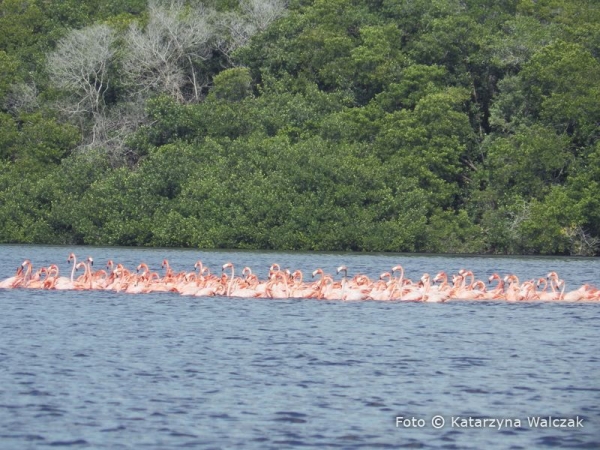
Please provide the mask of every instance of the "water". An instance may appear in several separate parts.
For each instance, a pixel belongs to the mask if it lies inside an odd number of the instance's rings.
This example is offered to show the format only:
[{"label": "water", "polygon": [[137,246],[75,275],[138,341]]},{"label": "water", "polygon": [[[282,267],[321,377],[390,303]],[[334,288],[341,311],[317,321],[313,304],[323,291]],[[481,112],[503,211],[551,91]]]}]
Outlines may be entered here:
[{"label": "water", "polygon": [[[0,449],[44,448],[50,446],[77,448],[288,448],[292,447],[357,448],[600,448],[600,355],[598,351],[600,304],[457,302],[442,304],[210,298],[188,298],[173,294],[132,295],[103,292],[0,290]],[[98,267],[110,258],[131,267],[145,261],[155,270],[166,257],[175,270],[190,270],[199,258],[216,272],[228,260],[240,268],[248,264],[263,278],[273,262],[308,273],[319,266],[331,274],[343,262],[352,274],[359,272],[375,277],[400,262],[410,278],[443,270],[453,274],[461,268],[473,269],[479,278],[512,272],[524,279],[542,276],[556,269],[573,289],[586,282],[600,285],[599,259],[493,258],[391,255],[297,254],[254,252],[209,252],[151,249],[0,246],[0,278],[10,277],[25,257],[37,267],[58,262],[64,275],[67,271],[66,257],[71,250],[81,257],[93,256]],[[452,416],[521,420],[521,427],[453,428]],[[583,428],[530,428],[527,416],[582,417]],[[396,416],[425,421],[423,428],[396,427]],[[447,421],[443,429],[434,429],[429,421],[438,413]]]}]

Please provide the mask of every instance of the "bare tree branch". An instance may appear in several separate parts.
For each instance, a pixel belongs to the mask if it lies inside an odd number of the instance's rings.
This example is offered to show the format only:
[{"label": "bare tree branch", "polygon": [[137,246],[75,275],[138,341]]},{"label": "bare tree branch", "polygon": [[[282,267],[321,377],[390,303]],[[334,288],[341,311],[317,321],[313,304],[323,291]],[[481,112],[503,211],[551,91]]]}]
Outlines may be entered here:
[{"label": "bare tree branch", "polygon": [[249,21],[251,23],[260,31],[266,29],[271,23],[285,14],[287,5],[287,1],[283,0],[240,0],[240,5],[242,10]]},{"label": "bare tree branch", "polygon": [[164,7],[156,2],[151,2],[149,6],[150,21],[144,31],[136,24],[131,25],[126,37],[127,48],[123,64],[124,70],[138,93],[157,92],[170,94],[181,101],[187,100],[184,95],[184,85],[191,83],[194,100],[198,101],[201,88],[198,84],[199,78],[195,72],[194,60],[207,58],[211,51],[209,42],[213,35],[213,28],[208,19],[212,12],[203,8],[188,10],[181,1],[175,1]]},{"label": "bare tree branch", "polygon": [[75,101],[70,104],[67,110],[70,114],[76,114],[85,113],[96,114],[102,109],[104,102],[103,96],[109,87],[108,68],[115,54],[113,44],[115,39],[113,30],[106,25],[95,25],[79,30],[74,30],[58,42],[57,49],[49,55],[47,60],[50,77],[55,86],[69,92],[73,97]]},{"label": "bare tree branch", "polygon": [[239,48],[245,46],[254,35],[265,29],[274,21],[283,16],[286,12],[287,0],[240,0],[239,4],[242,14],[231,12],[220,14],[215,20],[215,26],[219,32],[214,39],[215,47],[226,57],[227,61],[230,65],[235,65],[232,55]]},{"label": "bare tree branch", "polygon": [[79,151],[86,151],[92,149],[100,149],[105,151],[113,166],[118,166],[128,162],[131,152],[126,143],[127,138],[131,137],[134,132],[148,121],[144,106],[144,100],[138,98],[137,101],[131,101],[120,105],[93,117],[92,129],[84,141],[79,147]]},{"label": "bare tree branch", "polygon": [[39,103],[38,96],[39,92],[34,82],[29,83],[19,83],[11,86],[4,103],[5,108],[13,112],[21,111],[30,112],[39,107]]}]

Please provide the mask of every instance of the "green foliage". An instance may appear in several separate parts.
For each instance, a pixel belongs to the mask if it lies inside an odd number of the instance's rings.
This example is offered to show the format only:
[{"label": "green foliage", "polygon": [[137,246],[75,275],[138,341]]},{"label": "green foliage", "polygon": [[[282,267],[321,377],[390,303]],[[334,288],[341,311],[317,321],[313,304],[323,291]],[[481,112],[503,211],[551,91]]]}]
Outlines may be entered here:
[{"label": "green foliage", "polygon": [[[565,135],[557,135],[550,129],[537,125],[520,129],[514,136],[497,138],[486,144],[487,150],[486,168],[488,177],[487,181],[489,189],[496,191],[500,195],[542,199],[549,191],[552,185],[562,183],[572,156],[569,152],[569,138]],[[524,173],[528,174],[525,178]]]},{"label": "green foliage", "polygon": [[[64,2],[6,0],[0,3],[0,242],[301,250],[333,250],[455,253],[552,254],[595,255],[600,253],[600,6],[592,0],[507,0],[498,2],[443,0],[293,0],[286,14],[255,35],[246,23],[226,22],[251,39],[235,51],[224,45],[223,18],[240,18],[244,8],[237,1],[211,0],[203,4],[217,11],[207,19],[217,30],[210,40],[211,52],[196,54],[173,74],[159,64],[151,66],[175,86],[195,86],[193,100],[186,89],[151,97],[125,82],[125,33],[133,21],[149,25],[145,0]],[[87,86],[103,93],[102,108],[84,117],[63,115],[67,92],[49,88],[46,61],[60,39],[75,29],[85,29],[95,24],[108,24],[115,33],[115,55],[105,73],[109,86]],[[203,2],[192,0],[186,6],[195,9]]]},{"label": "green foliage", "polygon": [[437,209],[431,216],[420,238],[422,242],[421,247],[422,251],[436,253],[482,253],[485,249],[483,231],[479,226],[472,223],[464,209],[457,214],[452,211],[444,211]]},{"label": "green foliage", "polygon": [[403,108],[414,108],[416,105],[424,96],[438,92],[444,89],[444,78],[446,74],[445,68],[435,65],[427,66],[429,65],[413,64],[402,71],[400,82],[390,84],[386,90],[377,96],[377,103],[388,112]]},{"label": "green foliage", "polygon": [[23,2],[19,0],[5,0],[0,5],[0,49],[6,52],[10,55],[14,55],[27,64],[32,63],[42,55],[39,53],[47,48],[44,42],[43,33],[48,32],[50,27],[48,18],[40,7],[38,2]]},{"label": "green foliage", "polygon": [[17,120],[8,114],[0,113],[0,158],[7,160],[19,161],[23,168],[29,166],[34,170],[52,165],[59,164],[64,157],[68,155],[79,139],[78,133],[75,127],[67,124],[61,124],[52,118],[46,117],[40,112],[36,113],[21,114]]},{"label": "green foliage", "polygon": [[76,128],[67,124],[61,124],[54,120],[46,118],[40,113],[35,113],[31,114],[23,114],[20,118],[20,128],[17,159],[23,159],[29,161],[33,164],[39,164],[43,165],[52,164],[58,164],[64,157],[68,155],[79,139],[78,132]]},{"label": "green foliage", "polygon": [[252,81],[250,71],[246,68],[239,67],[226,70],[216,75],[213,81],[214,85],[211,91],[210,95],[215,97],[216,100],[222,100],[234,102],[242,100],[251,93]]},{"label": "green foliage", "polygon": [[524,63],[530,60],[533,54],[545,46],[550,44],[556,37],[559,31],[555,25],[542,23],[536,18],[530,16],[516,15],[518,16],[512,17],[503,24],[501,32],[492,39],[487,45],[492,53],[492,63],[508,71],[515,72],[521,69]]},{"label": "green foliage", "polygon": [[17,58],[9,55],[4,51],[0,51],[0,103],[4,102],[8,93],[9,93],[11,85],[15,84],[20,81],[18,73],[19,73],[19,62]]},{"label": "green foliage", "polygon": [[518,225],[516,231],[520,237],[521,251],[528,253],[555,254],[568,254],[571,247],[571,235],[573,230],[577,225],[577,214],[576,207],[569,200],[564,189],[557,187],[549,194],[543,202],[534,200],[525,206],[522,219]]},{"label": "green foliage", "polygon": [[3,113],[0,113],[0,160],[6,160],[13,159],[17,150],[17,145],[20,136],[17,123],[16,123],[11,115]]},{"label": "green foliage", "polygon": [[552,126],[559,132],[566,132],[573,136],[577,143],[585,145],[597,137],[598,123],[600,116],[600,62],[580,45],[559,41],[542,49],[534,55],[529,63],[525,66],[521,76],[530,91],[531,103],[535,111],[543,122]]},{"label": "green foliage", "polygon": [[35,201],[34,196],[36,191],[35,176],[25,176],[13,162],[0,162],[0,185],[2,189],[0,193],[0,241],[5,242],[20,242],[24,243],[45,242],[44,236],[51,236],[43,219],[43,214],[40,210],[40,205]]},{"label": "green foliage", "polygon": [[467,94],[461,89],[451,88],[446,91],[427,95],[418,102],[413,111],[403,110],[389,114],[381,121],[383,125],[374,147],[383,160],[388,160],[400,176],[415,177],[422,188],[430,192],[429,200],[432,206],[452,207],[463,177],[468,169],[462,162],[469,154],[469,142],[472,132],[467,115],[460,110]]}]

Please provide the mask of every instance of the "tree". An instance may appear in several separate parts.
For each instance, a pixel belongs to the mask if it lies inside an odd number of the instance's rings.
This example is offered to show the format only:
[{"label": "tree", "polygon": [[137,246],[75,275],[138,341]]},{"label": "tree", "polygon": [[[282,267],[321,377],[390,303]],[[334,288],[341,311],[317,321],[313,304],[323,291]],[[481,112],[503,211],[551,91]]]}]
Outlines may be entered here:
[{"label": "tree", "polygon": [[533,17],[519,15],[508,21],[504,25],[501,33],[493,37],[488,45],[494,63],[503,68],[515,72],[519,70],[531,57],[534,53],[553,40],[558,31],[556,26],[543,24]]},{"label": "tree", "polygon": [[18,73],[19,63],[17,59],[0,50],[0,104],[4,102],[9,92],[10,86],[19,80]]},{"label": "tree", "polygon": [[531,104],[537,107],[537,113],[542,121],[553,127],[560,133],[568,133],[574,140],[577,145],[586,145],[593,144],[598,135],[600,119],[600,63],[589,51],[579,44],[558,41],[545,47],[536,53],[520,74],[530,91]]},{"label": "tree", "polygon": [[144,97],[154,93],[165,93],[174,97],[181,101],[197,101],[201,98],[202,90],[208,82],[200,72],[198,63],[210,56],[211,50],[210,41],[213,36],[213,28],[209,21],[212,11],[204,8],[188,8],[180,1],[174,1],[165,7],[154,1],[149,4],[149,20],[144,30],[135,22],[131,25],[125,37],[126,47],[123,63],[123,67],[131,89]]},{"label": "tree", "polygon": [[283,16],[286,10],[287,0],[240,0],[240,6],[242,11],[247,18],[249,22],[255,26],[257,30],[262,31],[266,29],[272,22]]},{"label": "tree", "polygon": [[100,113],[104,105],[104,96],[109,87],[108,71],[115,54],[113,44],[115,40],[114,32],[110,27],[101,24],[88,27],[81,30],[75,30],[59,41],[56,51],[52,52],[48,58],[48,70],[54,85],[72,95],[74,101],[65,105],[66,112],[72,115],[94,115]]},{"label": "tree", "polygon": [[251,86],[252,80],[248,69],[241,67],[226,70],[218,74],[214,79],[214,86],[210,93],[216,97],[215,98],[230,101],[240,101],[251,93]]},{"label": "tree", "polygon": [[239,8],[240,12],[234,10],[221,12],[214,17],[215,26],[218,31],[215,35],[214,42],[215,48],[224,55],[229,65],[236,65],[234,55],[235,51],[247,44],[252,37],[257,33],[266,30],[269,25],[279,18],[285,15],[287,0],[239,0]]}]

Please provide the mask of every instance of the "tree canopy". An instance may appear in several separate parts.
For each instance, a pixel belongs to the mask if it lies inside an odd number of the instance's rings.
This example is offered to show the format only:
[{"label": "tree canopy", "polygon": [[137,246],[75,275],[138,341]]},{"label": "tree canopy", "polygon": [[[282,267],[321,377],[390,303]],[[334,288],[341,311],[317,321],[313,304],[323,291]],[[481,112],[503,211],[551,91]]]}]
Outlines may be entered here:
[{"label": "tree canopy", "polygon": [[598,255],[600,249],[600,4],[592,0],[506,0],[492,3],[479,0],[222,0],[28,1],[4,0],[0,10],[0,242],[266,249],[515,254]]}]

